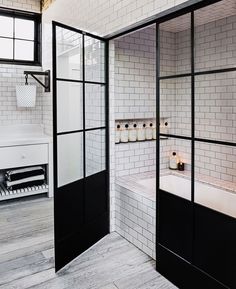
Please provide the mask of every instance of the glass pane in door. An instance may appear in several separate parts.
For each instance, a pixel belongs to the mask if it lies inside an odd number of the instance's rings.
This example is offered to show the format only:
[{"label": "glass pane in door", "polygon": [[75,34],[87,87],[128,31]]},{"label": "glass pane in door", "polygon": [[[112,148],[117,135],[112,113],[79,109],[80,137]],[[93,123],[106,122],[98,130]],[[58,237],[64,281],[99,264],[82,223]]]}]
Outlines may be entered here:
[{"label": "glass pane in door", "polygon": [[181,77],[177,78],[165,79],[160,80],[160,133],[191,137],[191,77]]},{"label": "glass pane in door", "polygon": [[61,81],[57,81],[57,133],[76,130],[83,130],[83,93],[82,89],[83,87],[81,83],[73,82]]},{"label": "glass pane in door", "polygon": [[235,5],[235,1],[223,0],[212,5],[204,7],[194,12],[195,18],[195,71],[206,71],[218,69],[222,69],[236,67],[236,42],[235,37],[236,33],[235,16],[236,12]]},{"label": "glass pane in door", "polygon": [[70,134],[60,135],[57,137],[58,147],[58,187],[60,187],[70,183],[74,182],[83,178],[83,133],[74,133]]},{"label": "glass pane in door", "polygon": [[231,72],[219,73],[214,73],[203,75],[199,75],[195,76],[195,136],[200,138],[219,141],[236,142],[236,97],[235,99],[236,91],[236,71]]},{"label": "glass pane in door", "polygon": [[85,87],[85,119],[86,129],[92,128],[101,127],[105,126],[105,89],[104,85],[94,84],[86,84]]},{"label": "glass pane in door", "polygon": [[88,36],[85,36],[85,80],[87,81],[100,82],[104,82],[105,80],[105,42]]},{"label": "glass pane in door", "polygon": [[160,24],[160,76],[168,76],[185,73],[191,73],[191,19],[190,14],[185,14],[185,15],[175,18]]},{"label": "glass pane in door", "polygon": [[82,34],[69,30],[59,27],[58,26],[56,30],[57,44],[57,77],[67,79],[82,80],[82,62],[83,64],[82,55]]},{"label": "glass pane in door", "polygon": [[164,191],[185,199],[191,200],[191,141],[182,139],[172,138],[165,138],[161,137],[160,140],[160,189]]},{"label": "glass pane in door", "polygon": [[87,131],[86,133],[86,137],[85,141],[86,145],[86,177],[93,175],[106,169],[106,160],[105,155],[106,157],[105,142],[105,129],[101,130],[97,130]]},{"label": "glass pane in door", "polygon": [[236,188],[236,148],[231,146],[207,143],[203,142],[196,142],[195,145],[195,202],[204,206],[225,214],[236,218],[236,194],[235,196]]}]

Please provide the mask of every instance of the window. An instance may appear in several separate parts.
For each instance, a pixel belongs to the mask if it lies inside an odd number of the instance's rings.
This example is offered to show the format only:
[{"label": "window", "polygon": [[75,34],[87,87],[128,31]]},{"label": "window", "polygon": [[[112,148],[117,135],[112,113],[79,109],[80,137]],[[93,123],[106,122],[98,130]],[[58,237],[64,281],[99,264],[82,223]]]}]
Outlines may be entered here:
[{"label": "window", "polygon": [[41,59],[41,14],[32,13],[7,9],[0,9],[0,63],[8,63],[28,65],[40,65]]}]

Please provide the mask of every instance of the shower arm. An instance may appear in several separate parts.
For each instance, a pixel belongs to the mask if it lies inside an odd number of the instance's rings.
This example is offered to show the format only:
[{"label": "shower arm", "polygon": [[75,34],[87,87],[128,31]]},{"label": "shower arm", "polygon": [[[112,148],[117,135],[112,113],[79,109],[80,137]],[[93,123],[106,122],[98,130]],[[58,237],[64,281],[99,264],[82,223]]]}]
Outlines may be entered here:
[{"label": "shower arm", "polygon": [[[32,76],[37,82],[45,88],[45,92],[50,92],[50,70],[46,70],[45,72],[31,71],[24,71],[24,72],[26,79],[26,83],[25,83],[27,86],[28,82],[27,84],[28,75]],[[39,80],[35,75],[41,76],[45,76],[45,78],[44,83]]]}]

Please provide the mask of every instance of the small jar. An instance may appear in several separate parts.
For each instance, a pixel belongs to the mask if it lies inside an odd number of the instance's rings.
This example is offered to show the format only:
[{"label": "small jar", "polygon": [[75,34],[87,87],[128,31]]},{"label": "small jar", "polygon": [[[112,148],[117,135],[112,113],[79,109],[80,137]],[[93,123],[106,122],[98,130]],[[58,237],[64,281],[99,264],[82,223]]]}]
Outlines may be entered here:
[{"label": "small jar", "polygon": [[127,143],[128,141],[128,133],[129,135],[128,130],[129,125],[127,124],[125,124],[125,127],[121,129],[121,134],[120,138],[122,143]]},{"label": "small jar", "polygon": [[115,134],[115,142],[116,144],[120,143],[121,139],[121,133],[120,126],[121,125],[117,124]]},{"label": "small jar", "polygon": [[137,141],[137,125],[135,122],[129,129],[129,140],[130,142],[134,142]]},{"label": "small jar", "polygon": [[151,123],[150,122],[149,126],[146,127],[145,132],[145,136],[146,140],[152,140],[153,136],[153,129],[152,131],[153,124]]},{"label": "small jar", "polygon": [[146,136],[145,137],[145,132],[146,124],[143,124],[139,129],[138,127],[137,136],[138,141],[144,141]]}]

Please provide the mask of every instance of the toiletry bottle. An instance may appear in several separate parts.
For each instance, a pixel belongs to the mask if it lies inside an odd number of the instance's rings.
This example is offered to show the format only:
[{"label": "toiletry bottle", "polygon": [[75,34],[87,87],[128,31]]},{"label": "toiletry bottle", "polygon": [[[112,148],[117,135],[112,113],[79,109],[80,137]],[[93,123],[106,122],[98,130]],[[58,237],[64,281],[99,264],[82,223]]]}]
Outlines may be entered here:
[{"label": "toiletry bottle", "polygon": [[115,142],[116,144],[120,143],[121,133],[120,127],[119,123],[116,127],[115,136]]},{"label": "toiletry bottle", "polygon": [[151,123],[150,122],[149,126],[147,126],[145,130],[146,140],[152,140],[153,136],[153,134],[152,130],[153,124]]},{"label": "toiletry bottle", "polygon": [[154,122],[154,125],[152,129],[152,137],[155,141],[156,139],[156,126]]},{"label": "toiletry bottle", "polygon": [[137,141],[137,125],[135,122],[129,129],[129,140],[130,142],[134,142]]},{"label": "toiletry bottle", "polygon": [[146,124],[142,124],[142,126],[140,125],[139,129],[138,127],[138,132],[137,137],[138,141],[144,141],[145,139],[145,130]]},{"label": "toiletry bottle", "polygon": [[172,152],[172,155],[170,156],[169,163],[169,168],[172,170],[177,170],[178,168],[178,158],[176,152]]},{"label": "toiletry bottle", "polygon": [[164,122],[163,132],[161,133],[167,134],[167,132],[168,122],[166,122],[168,121]]},{"label": "toiletry bottle", "polygon": [[124,128],[122,128],[121,133],[121,142],[123,143],[127,143],[128,141],[128,129],[129,125],[127,124],[126,123]]}]

